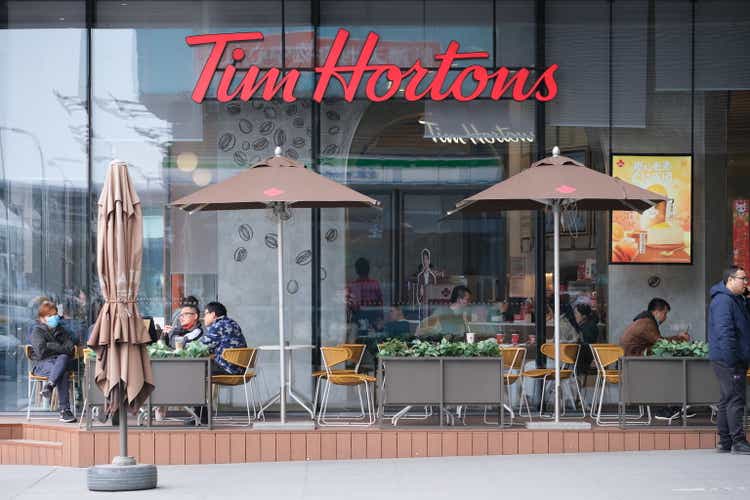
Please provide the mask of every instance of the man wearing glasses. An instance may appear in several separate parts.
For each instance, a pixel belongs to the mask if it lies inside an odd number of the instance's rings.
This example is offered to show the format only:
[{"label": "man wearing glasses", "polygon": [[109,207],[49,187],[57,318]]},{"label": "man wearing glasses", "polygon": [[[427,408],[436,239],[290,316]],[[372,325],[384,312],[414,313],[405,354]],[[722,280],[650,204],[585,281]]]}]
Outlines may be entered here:
[{"label": "man wearing glasses", "polygon": [[719,452],[731,452],[735,454],[750,454],[750,445],[746,440],[743,424],[746,393],[746,375],[750,361],[750,311],[745,297],[748,287],[748,277],[743,267],[731,266],[724,272],[724,280],[711,288],[711,301],[709,309],[709,356],[720,385],[720,400],[718,407]]},{"label": "man wearing glasses", "polygon": [[169,336],[169,343],[171,347],[176,348],[178,343],[183,347],[188,343],[199,339],[203,334],[203,329],[199,320],[199,310],[197,306],[193,305],[184,305],[180,311],[179,318],[180,328],[164,328]]}]

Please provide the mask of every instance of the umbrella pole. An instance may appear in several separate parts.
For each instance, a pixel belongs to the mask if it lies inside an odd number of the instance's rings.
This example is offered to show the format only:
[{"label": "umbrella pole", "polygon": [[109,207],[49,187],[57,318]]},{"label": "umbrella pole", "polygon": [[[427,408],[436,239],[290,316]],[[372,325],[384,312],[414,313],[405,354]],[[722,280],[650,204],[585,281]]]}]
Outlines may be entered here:
[{"label": "umbrella pole", "polygon": [[278,287],[278,294],[279,348],[279,353],[280,359],[279,363],[280,391],[280,420],[281,424],[286,424],[286,402],[285,361],[285,344],[284,321],[284,297],[283,274],[283,222],[279,213],[277,216],[277,265]]},{"label": "umbrella pole", "polygon": [[554,257],[553,272],[554,318],[554,337],[555,357],[554,361],[555,377],[555,422],[559,424],[560,406],[560,341],[559,336],[560,332],[559,315],[560,302],[559,291],[559,282],[560,276],[559,261],[560,201],[553,201],[554,231],[554,244],[553,253]]},{"label": "umbrella pole", "polygon": [[127,391],[124,383],[120,382],[120,389],[121,387],[119,406],[119,427],[120,449],[120,457],[128,457],[127,435],[128,429],[126,406],[125,402],[127,397]]}]

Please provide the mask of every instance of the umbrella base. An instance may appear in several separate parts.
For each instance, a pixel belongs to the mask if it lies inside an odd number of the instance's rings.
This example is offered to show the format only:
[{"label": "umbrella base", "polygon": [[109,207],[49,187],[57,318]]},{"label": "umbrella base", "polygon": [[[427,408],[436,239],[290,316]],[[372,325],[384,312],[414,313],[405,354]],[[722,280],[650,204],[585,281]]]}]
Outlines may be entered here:
[{"label": "umbrella base", "polygon": [[[87,472],[87,486],[90,491],[131,491],[157,488],[157,470],[156,466],[148,464],[132,465],[119,465],[113,464],[90,467]],[[131,457],[116,457],[126,459]]]},{"label": "umbrella base", "polygon": [[553,422],[528,422],[525,427],[530,430],[591,430],[591,423],[583,421],[565,421],[557,422],[551,421]]}]

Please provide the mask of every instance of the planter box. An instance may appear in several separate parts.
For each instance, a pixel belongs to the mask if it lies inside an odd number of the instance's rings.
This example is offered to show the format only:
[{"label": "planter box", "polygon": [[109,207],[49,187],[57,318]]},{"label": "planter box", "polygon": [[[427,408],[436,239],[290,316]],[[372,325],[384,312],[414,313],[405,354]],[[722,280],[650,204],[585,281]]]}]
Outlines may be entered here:
[{"label": "planter box", "polygon": [[504,402],[502,358],[478,357],[474,358],[456,357],[432,358],[380,357],[379,362],[379,386],[383,390],[379,393],[381,413],[384,405],[410,406],[415,405],[438,405],[442,407],[449,404],[501,406]]},{"label": "planter box", "polygon": [[[210,406],[211,396],[210,371],[210,358],[168,358],[164,359],[150,359],[155,387],[147,402],[148,409],[152,406]],[[95,367],[95,361],[87,358],[86,367],[84,392],[86,400],[87,414],[87,428],[90,428],[91,415],[90,410],[91,406],[104,405],[104,397],[98,386],[94,383]],[[212,427],[210,410],[208,428]]]},{"label": "planter box", "polygon": [[720,394],[718,381],[707,358],[667,358],[645,357],[626,357],[622,359],[621,402],[625,404],[669,404],[692,405],[708,405],[718,403]]}]

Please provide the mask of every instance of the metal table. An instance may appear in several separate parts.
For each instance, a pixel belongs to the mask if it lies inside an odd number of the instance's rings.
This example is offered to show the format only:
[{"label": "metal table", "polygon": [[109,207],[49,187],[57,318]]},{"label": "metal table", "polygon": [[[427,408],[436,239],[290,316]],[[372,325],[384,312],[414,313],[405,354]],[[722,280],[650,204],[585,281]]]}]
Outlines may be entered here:
[{"label": "metal table", "polygon": [[[285,364],[287,368],[284,387],[280,387],[279,392],[262,404],[262,411],[266,410],[271,405],[281,400],[282,394],[286,403],[291,398],[310,414],[312,420],[314,417],[314,413],[311,407],[311,403],[299,395],[295,393],[292,386],[293,376],[293,352],[301,350],[313,350],[315,346],[306,344],[294,345],[287,344],[284,349],[285,360]],[[280,351],[280,345],[263,345],[256,348],[261,351]]]}]

